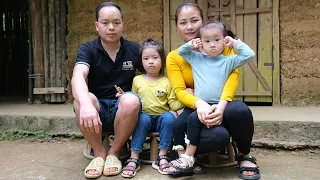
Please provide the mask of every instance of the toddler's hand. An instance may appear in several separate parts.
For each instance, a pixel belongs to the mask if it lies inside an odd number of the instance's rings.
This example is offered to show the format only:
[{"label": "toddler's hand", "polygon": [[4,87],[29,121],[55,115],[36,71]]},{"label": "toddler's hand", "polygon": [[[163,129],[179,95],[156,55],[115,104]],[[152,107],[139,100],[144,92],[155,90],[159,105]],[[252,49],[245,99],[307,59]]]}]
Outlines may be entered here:
[{"label": "toddler's hand", "polygon": [[194,49],[197,49],[202,48],[202,43],[200,38],[195,38],[197,39],[193,39],[192,42]]},{"label": "toddler's hand", "polygon": [[234,43],[235,43],[235,39],[234,39],[231,37],[230,36],[226,36],[223,41],[224,45],[227,47],[233,47]]}]

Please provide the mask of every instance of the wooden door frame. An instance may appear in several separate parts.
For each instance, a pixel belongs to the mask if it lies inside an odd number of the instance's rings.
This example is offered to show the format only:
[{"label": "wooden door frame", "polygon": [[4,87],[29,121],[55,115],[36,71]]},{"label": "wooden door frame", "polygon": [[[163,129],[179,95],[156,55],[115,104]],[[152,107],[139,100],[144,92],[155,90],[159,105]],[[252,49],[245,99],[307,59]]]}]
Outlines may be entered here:
[{"label": "wooden door frame", "polygon": [[[280,48],[279,25],[279,4],[280,6],[279,0],[272,0],[272,9],[261,9],[259,10],[272,11],[272,17],[273,25],[272,30],[273,34],[272,47],[273,58],[272,87],[272,101],[273,105],[278,105],[281,103],[280,98]],[[170,18],[171,20],[170,13],[170,0],[163,0],[163,39],[165,50],[168,54],[170,52],[171,48],[170,42],[171,38],[170,29]],[[266,87],[257,73],[257,78],[261,81],[262,85],[268,90],[267,85]],[[204,16],[208,18],[208,12],[204,12]],[[231,16],[231,21],[233,22],[235,21],[235,17]],[[254,62],[249,65],[254,69]],[[206,0],[198,0],[198,2],[204,1],[208,1]],[[184,0],[190,2],[194,2],[196,1]],[[231,29],[234,30],[233,28],[236,28],[231,26]],[[230,10],[234,10],[236,9],[232,9]],[[244,12],[240,12],[238,13],[242,13]]]}]

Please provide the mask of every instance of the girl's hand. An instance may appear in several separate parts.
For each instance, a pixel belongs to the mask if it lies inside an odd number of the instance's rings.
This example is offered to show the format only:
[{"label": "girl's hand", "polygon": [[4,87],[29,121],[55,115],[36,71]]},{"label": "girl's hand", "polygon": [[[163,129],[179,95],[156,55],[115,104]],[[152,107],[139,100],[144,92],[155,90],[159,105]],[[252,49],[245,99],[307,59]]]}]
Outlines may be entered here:
[{"label": "girl's hand", "polygon": [[178,117],[178,113],[176,111],[170,110],[168,111],[173,114],[176,118]]},{"label": "girl's hand", "polygon": [[202,48],[202,42],[200,38],[195,38],[197,39],[193,39],[192,42],[194,49],[199,50],[197,49]]},{"label": "girl's hand", "polygon": [[115,95],[118,99],[122,94],[123,96],[124,92],[119,86],[115,85],[113,86],[116,88],[117,92],[117,94]]},{"label": "girl's hand", "polygon": [[186,91],[193,95],[194,95],[194,90],[191,88],[186,88]]},{"label": "girl's hand", "polygon": [[235,41],[232,37],[228,36],[226,36],[223,41],[224,45],[227,47],[233,47],[234,43],[235,43]]}]

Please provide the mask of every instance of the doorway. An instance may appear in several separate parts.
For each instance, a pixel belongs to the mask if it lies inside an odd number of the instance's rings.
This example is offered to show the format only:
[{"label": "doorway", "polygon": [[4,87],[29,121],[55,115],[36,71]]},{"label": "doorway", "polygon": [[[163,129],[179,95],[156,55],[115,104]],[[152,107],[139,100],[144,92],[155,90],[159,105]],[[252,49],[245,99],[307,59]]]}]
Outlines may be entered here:
[{"label": "doorway", "polygon": [[28,90],[28,61],[29,57],[28,48],[28,1],[22,0],[2,0],[0,3],[0,71],[0,97],[1,101],[17,101],[18,99],[27,102]]}]

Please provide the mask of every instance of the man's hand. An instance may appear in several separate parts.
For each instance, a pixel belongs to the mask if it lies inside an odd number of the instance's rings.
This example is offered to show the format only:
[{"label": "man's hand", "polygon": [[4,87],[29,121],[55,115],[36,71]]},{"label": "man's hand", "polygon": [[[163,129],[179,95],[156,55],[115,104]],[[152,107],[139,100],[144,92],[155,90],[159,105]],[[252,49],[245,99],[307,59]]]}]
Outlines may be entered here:
[{"label": "man's hand", "polygon": [[117,94],[115,95],[118,99],[122,94],[123,96],[124,92],[119,86],[115,85],[114,86],[117,91]]},{"label": "man's hand", "polygon": [[[100,125],[102,125],[98,112],[92,104],[88,105],[80,105],[80,124],[80,128],[84,131],[90,132],[94,132],[99,133],[100,131]],[[102,129],[101,130],[102,132]]]},{"label": "man's hand", "polygon": [[197,39],[193,39],[192,42],[194,49],[199,50],[197,49],[202,48],[202,42],[200,38],[195,38]]},{"label": "man's hand", "polygon": [[235,41],[232,37],[228,36],[226,36],[223,41],[224,45],[227,47],[233,47],[234,43],[235,43]]}]

